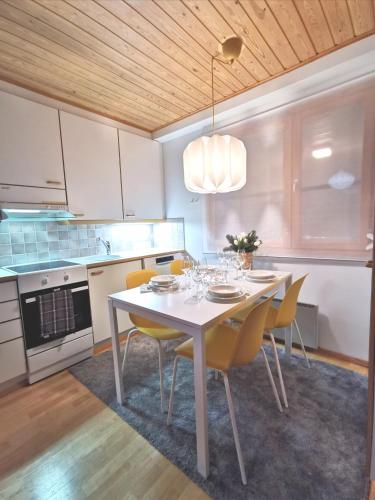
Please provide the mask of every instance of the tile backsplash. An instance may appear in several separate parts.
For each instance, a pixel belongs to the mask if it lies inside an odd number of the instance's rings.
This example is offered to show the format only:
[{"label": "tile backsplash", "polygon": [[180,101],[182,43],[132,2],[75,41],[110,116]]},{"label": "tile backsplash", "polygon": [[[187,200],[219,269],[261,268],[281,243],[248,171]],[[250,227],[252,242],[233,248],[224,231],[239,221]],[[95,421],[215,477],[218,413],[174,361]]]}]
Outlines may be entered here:
[{"label": "tile backsplash", "polygon": [[155,248],[183,248],[184,242],[183,221],[158,223],[98,224],[72,224],[66,225],[55,222],[33,222],[1,221],[0,226],[0,267],[31,262],[72,258],[106,253],[103,243],[98,238],[110,240],[113,254],[135,250],[145,250]]}]

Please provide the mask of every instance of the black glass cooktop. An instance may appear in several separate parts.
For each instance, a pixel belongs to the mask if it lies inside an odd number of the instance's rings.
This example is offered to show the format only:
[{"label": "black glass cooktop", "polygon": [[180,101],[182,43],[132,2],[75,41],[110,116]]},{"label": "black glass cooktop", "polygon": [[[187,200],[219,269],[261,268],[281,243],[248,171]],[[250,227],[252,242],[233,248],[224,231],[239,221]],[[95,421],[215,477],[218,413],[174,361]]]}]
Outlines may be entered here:
[{"label": "black glass cooktop", "polygon": [[79,265],[79,264],[63,260],[57,260],[59,261],[42,262],[30,264],[10,266],[6,267],[7,270],[13,271],[19,274],[22,274],[31,272],[49,270],[56,269],[64,267],[73,266]]}]

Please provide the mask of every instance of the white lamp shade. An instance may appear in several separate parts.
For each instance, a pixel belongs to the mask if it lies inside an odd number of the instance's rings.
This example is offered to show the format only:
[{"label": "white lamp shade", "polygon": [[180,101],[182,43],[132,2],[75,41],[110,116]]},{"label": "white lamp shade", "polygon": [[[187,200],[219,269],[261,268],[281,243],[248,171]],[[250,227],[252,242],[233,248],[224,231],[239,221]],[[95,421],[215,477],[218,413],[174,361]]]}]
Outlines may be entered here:
[{"label": "white lamp shade", "polygon": [[184,175],[185,185],[189,191],[200,193],[223,193],[237,190],[242,188],[246,182],[246,149],[242,141],[234,137],[227,135],[214,134],[212,137],[203,136],[191,142],[186,148],[183,154]]}]

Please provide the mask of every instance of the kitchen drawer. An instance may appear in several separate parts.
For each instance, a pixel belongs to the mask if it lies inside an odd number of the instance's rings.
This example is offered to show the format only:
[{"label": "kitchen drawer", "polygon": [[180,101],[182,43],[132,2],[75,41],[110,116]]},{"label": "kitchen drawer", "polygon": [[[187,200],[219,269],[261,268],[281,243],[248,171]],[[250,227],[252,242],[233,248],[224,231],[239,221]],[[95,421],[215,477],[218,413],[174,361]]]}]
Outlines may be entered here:
[{"label": "kitchen drawer", "polygon": [[19,304],[18,300],[11,300],[11,301],[0,303],[0,323],[7,321],[8,321],[19,318],[20,316]]},{"label": "kitchen drawer", "polygon": [[23,336],[21,320],[17,318],[16,320],[8,321],[0,324],[0,343],[9,341]]},{"label": "kitchen drawer", "polygon": [[89,334],[69,342],[63,343],[57,347],[53,348],[32,356],[28,357],[29,371],[33,373],[75,355],[80,352],[90,349],[93,345],[93,338],[91,333]]},{"label": "kitchen drawer", "polygon": [[16,281],[11,281],[9,282],[1,283],[0,286],[0,302],[10,301],[11,300],[18,299],[17,286]]},{"label": "kitchen drawer", "polygon": [[20,186],[11,186],[3,184],[0,184],[0,202],[26,203],[47,204],[57,204],[66,205],[66,195],[63,182],[60,188],[44,188]]},{"label": "kitchen drawer", "polygon": [[26,373],[26,363],[25,359],[23,339],[19,338],[11,341],[0,344],[0,383],[2,383],[24,374]]}]

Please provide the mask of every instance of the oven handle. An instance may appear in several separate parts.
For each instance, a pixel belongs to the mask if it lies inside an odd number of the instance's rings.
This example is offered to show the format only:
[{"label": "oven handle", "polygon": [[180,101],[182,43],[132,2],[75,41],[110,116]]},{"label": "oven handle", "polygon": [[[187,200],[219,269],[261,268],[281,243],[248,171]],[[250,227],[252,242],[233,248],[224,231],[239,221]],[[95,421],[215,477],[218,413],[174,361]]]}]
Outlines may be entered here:
[{"label": "oven handle", "polygon": [[[80,286],[82,287],[72,288],[70,289],[72,294],[73,293],[74,293],[85,290],[88,290],[88,286]],[[35,302],[36,301],[36,297],[32,297],[25,300],[25,302],[26,304]]]}]

